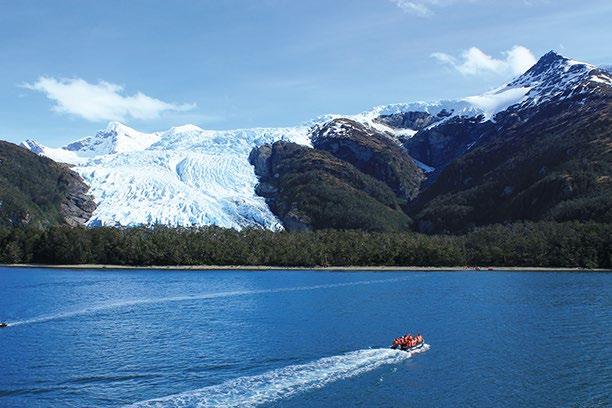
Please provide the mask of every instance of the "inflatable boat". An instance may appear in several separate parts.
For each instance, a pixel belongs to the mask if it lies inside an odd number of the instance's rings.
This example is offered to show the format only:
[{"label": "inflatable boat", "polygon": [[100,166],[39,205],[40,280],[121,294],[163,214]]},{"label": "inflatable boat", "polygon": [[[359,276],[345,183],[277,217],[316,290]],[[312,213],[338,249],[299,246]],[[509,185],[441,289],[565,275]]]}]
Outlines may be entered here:
[{"label": "inflatable boat", "polygon": [[424,345],[424,338],[419,334],[414,336],[408,333],[407,335],[394,339],[391,346],[392,349],[397,349],[408,352],[422,348]]}]

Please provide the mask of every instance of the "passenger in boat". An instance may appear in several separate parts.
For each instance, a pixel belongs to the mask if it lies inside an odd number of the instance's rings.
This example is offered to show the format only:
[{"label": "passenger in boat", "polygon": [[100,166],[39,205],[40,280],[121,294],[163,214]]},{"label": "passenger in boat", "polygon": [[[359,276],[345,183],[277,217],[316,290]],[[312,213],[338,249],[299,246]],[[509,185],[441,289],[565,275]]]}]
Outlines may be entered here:
[{"label": "passenger in boat", "polygon": [[409,334],[408,334],[405,339],[405,347],[406,349],[411,347],[412,341],[412,336]]}]

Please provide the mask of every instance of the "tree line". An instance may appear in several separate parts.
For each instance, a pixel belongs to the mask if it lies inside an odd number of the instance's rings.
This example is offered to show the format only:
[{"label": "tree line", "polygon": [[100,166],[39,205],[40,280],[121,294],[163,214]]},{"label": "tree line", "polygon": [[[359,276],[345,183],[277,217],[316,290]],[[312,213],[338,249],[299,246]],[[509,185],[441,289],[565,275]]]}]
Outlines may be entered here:
[{"label": "tree line", "polygon": [[429,235],[412,232],[375,232],[330,230],[295,232],[275,232],[259,229],[236,230],[213,227],[191,228],[175,228],[162,226],[122,228],[108,227],[95,228],[55,226],[44,229],[0,227],[0,263],[69,264],[103,264],[141,266],[168,265],[245,265],[280,266],[500,266],[610,268],[612,264],[612,224],[565,222],[522,222],[513,224],[485,226],[462,235]]}]

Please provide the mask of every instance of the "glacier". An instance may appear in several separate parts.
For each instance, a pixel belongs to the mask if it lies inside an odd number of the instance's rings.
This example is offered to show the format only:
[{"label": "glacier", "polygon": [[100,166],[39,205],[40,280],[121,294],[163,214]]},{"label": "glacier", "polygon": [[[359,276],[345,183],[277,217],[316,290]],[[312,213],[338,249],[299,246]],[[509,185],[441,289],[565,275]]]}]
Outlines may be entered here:
[{"label": "glacier", "polygon": [[92,137],[85,138],[61,148],[48,148],[31,141],[24,142],[24,147],[55,160],[71,164],[89,186],[98,206],[88,223],[89,226],[125,226],[146,225],[195,226],[214,225],[227,228],[261,227],[274,230],[281,229],[281,224],[268,208],[263,198],[256,195],[254,191],[257,179],[247,157],[254,146],[281,140],[309,144],[308,127],[243,129],[223,131],[204,130],[194,125],[187,125],[149,134],[142,133],[116,122],[111,122],[108,127]]}]

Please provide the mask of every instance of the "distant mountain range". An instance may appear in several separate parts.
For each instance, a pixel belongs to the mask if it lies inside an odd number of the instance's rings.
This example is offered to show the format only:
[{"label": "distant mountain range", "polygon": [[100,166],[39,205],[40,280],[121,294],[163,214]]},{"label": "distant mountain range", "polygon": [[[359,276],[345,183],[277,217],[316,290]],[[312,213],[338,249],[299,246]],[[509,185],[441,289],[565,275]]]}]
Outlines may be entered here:
[{"label": "distant mountain range", "polygon": [[612,75],[609,71],[550,52],[542,57],[531,69],[506,85],[481,95],[432,103],[412,103],[381,106],[357,115],[328,115],[296,127],[215,131],[187,125],[156,133],[142,133],[114,121],[96,135],[54,149],[29,140],[22,143],[29,151],[71,165],[89,187],[97,206],[87,221],[89,226],[159,224],[178,226],[214,225],[233,228],[260,227],[274,230],[289,229],[354,228],[372,230],[400,230],[412,227],[425,232],[460,231],[482,224],[520,220],[592,220],[612,222],[612,141],[611,110]]}]

